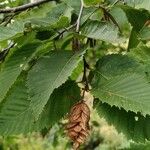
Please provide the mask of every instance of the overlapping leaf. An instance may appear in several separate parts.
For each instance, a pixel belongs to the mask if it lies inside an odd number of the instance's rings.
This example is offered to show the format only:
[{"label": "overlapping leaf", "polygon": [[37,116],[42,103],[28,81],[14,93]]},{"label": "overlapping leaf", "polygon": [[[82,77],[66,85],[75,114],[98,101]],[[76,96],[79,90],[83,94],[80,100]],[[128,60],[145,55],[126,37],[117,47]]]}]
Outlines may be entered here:
[{"label": "overlapping leaf", "polygon": [[0,118],[0,134],[3,135],[17,134],[22,133],[26,133],[30,131],[31,131],[34,120],[31,109],[29,107],[30,102],[28,99],[27,89],[25,85],[26,77],[26,76],[22,74],[16,82],[9,92],[7,97],[6,98],[2,105],[1,103]]},{"label": "overlapping leaf", "polygon": [[126,31],[129,27],[128,19],[127,18],[125,13],[121,8],[117,7],[113,7],[110,11],[111,14],[114,18],[118,24],[122,32]]},{"label": "overlapping leaf", "polygon": [[99,4],[103,2],[103,0],[92,0],[94,1],[88,0],[84,0],[84,4],[88,6],[95,5]]},{"label": "overlapping leaf", "polygon": [[140,30],[144,25],[146,22],[150,17],[149,13],[145,10],[141,10],[135,9],[131,7],[127,6],[120,6],[120,8],[122,8],[124,12],[125,12],[129,22],[130,22],[130,23],[134,28],[137,32],[140,31]]},{"label": "overlapping leaf", "polygon": [[124,12],[125,12],[129,22],[133,28],[131,32],[129,41],[128,50],[135,47],[139,44],[140,40],[139,39],[139,35],[138,35],[140,31],[148,20],[149,20],[150,16],[150,14],[147,12],[149,11],[137,9],[127,6],[120,6],[120,9],[121,7]]},{"label": "overlapping leaf", "polygon": [[[61,20],[61,17],[65,14],[67,9],[67,5],[63,3],[52,8],[50,7],[49,10],[48,10],[46,5],[43,6],[46,6],[41,9],[36,9],[30,12],[29,10],[28,14],[26,11],[26,14],[23,14],[16,18],[15,22],[6,27],[2,26],[0,26],[0,41],[6,40],[12,38],[21,34],[25,31],[30,32],[30,29],[32,32],[32,25],[40,26],[45,27],[47,26],[50,27],[50,25],[56,24],[59,21],[64,21],[64,19]],[[66,17],[67,22],[69,22],[68,18]],[[47,5],[49,6],[51,5]],[[45,8],[47,9],[44,9]],[[59,23],[60,25],[60,22]]]},{"label": "overlapping leaf", "polygon": [[109,55],[111,56],[106,56],[101,60],[98,62],[92,84],[93,90],[92,90],[95,97],[99,98],[102,102],[106,102],[112,106],[114,105],[120,108],[124,108],[126,111],[130,110],[134,112],[140,112],[145,115],[150,113],[150,98],[149,100],[150,94],[150,85],[147,80],[145,75],[144,72],[143,66],[142,66],[137,62],[131,58],[127,56],[115,55]]},{"label": "overlapping leaf", "polygon": [[150,10],[150,1],[148,0],[134,0],[136,1],[129,0],[125,0],[125,3],[130,6],[133,7],[138,8],[136,9],[143,8],[149,10]]},{"label": "overlapping leaf", "polygon": [[141,40],[149,40],[150,38],[150,27],[145,26],[140,30],[139,35],[138,35]]},{"label": "overlapping leaf", "polygon": [[79,74],[80,76],[83,70],[83,62],[81,61],[76,68],[75,68],[70,77],[72,80],[77,80],[79,78]]},{"label": "overlapping leaf", "polygon": [[60,120],[64,115],[68,113],[71,107],[72,106],[77,102],[80,100],[80,89],[74,81],[68,80],[70,81],[68,81],[57,89],[56,88],[50,97],[47,104],[46,105],[44,109],[37,122],[35,123],[34,128],[36,130],[37,130],[41,129],[45,127],[50,127],[48,126],[52,125]]},{"label": "overlapping leaf", "polygon": [[[73,12],[77,15],[79,14],[81,3],[81,1],[68,0],[64,0],[64,1],[68,6],[71,10]],[[92,17],[92,13],[93,15],[96,10],[96,8],[94,7],[84,7],[82,14],[81,20],[81,24],[83,24],[86,20],[87,22],[87,20],[91,15]]]},{"label": "overlapping leaf", "polygon": [[150,82],[150,48],[146,46],[143,44],[139,44],[137,48],[131,49],[131,52],[129,54],[130,56],[135,58],[136,60],[137,58],[137,62],[138,61],[143,64],[144,64],[144,69],[148,79]]},{"label": "overlapping leaf", "polygon": [[56,8],[56,3],[51,1],[49,2],[48,2],[37,7],[35,7],[27,11],[24,11],[19,14],[16,16],[15,17],[16,20],[29,20],[35,18],[33,19],[38,18],[45,18],[48,12],[49,13],[55,6]]},{"label": "overlapping leaf", "polygon": [[18,134],[22,134],[20,133],[27,134],[28,132],[35,131],[39,131],[45,128],[45,127],[49,128],[52,125],[57,122],[69,111],[71,106],[75,103],[80,100],[80,90],[76,83],[72,81],[68,81],[60,87],[53,92],[49,99],[47,104],[44,109],[37,121],[35,121],[30,105],[30,101],[28,98],[28,90],[26,86],[26,75],[22,73],[10,90],[5,100],[1,105],[0,114],[0,134],[5,136],[9,135]]},{"label": "overlapping leaf", "polygon": [[100,40],[113,43],[117,42],[121,43],[119,42],[124,41],[123,39],[119,37],[119,33],[118,28],[114,25],[110,23],[101,22],[97,21],[91,21],[87,23],[86,23],[82,29],[81,32],[81,34],[88,37],[89,38],[97,39]]},{"label": "overlapping leaf", "polygon": [[131,56],[135,58],[136,59],[138,59],[136,60],[144,64],[149,64],[150,62],[150,48],[143,44],[139,44],[141,45],[138,45],[138,47],[131,50],[132,51],[128,54]]},{"label": "overlapping leaf", "polygon": [[150,140],[150,116],[144,117],[142,115],[138,114],[136,114],[130,111],[128,112],[123,109],[119,109],[119,108],[114,106],[112,107],[109,105],[105,103],[101,103],[98,99],[95,103],[95,106],[100,116],[105,118],[110,124],[115,126],[118,131],[124,133],[128,139],[131,139],[138,142],[144,142],[147,140],[145,139]]},{"label": "overlapping leaf", "polygon": [[10,54],[3,63],[1,67],[0,74],[0,100],[1,102],[7,93],[9,89],[16,80],[17,78],[20,74],[24,68],[27,63],[32,59],[32,55],[34,54],[37,49],[37,48],[39,45],[39,43],[34,43],[30,44],[27,44],[23,46],[14,48],[11,52]]},{"label": "overlapping leaf", "polygon": [[55,88],[57,88],[66,81],[78,64],[82,57],[82,54],[83,52],[74,53],[70,51],[60,51],[56,52],[52,52],[49,56],[42,57],[31,70],[29,73],[28,78],[28,84],[31,102],[31,106],[33,110],[35,117],[38,118],[39,114],[41,114],[42,111],[44,107],[47,103],[50,96]]},{"label": "overlapping leaf", "polygon": [[130,49],[137,47],[137,46],[140,42],[138,34],[135,30],[134,27],[131,31],[129,39],[128,47],[128,51],[130,51]]},{"label": "overlapping leaf", "polygon": [[17,35],[21,33],[23,33],[24,29],[24,25],[23,22],[16,21],[15,24],[10,25],[12,26],[6,27],[1,26],[0,29],[0,41],[6,40]]}]

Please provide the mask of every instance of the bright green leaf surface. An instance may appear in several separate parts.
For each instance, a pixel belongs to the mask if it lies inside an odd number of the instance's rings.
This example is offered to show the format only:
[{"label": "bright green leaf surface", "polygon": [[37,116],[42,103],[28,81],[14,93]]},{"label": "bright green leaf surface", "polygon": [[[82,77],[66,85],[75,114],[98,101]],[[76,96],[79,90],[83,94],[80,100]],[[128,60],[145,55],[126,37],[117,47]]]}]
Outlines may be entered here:
[{"label": "bright green leaf surface", "polygon": [[89,0],[84,0],[84,4],[88,6],[93,5],[99,4],[104,1],[102,0],[91,0],[93,1]]},{"label": "bright green leaf surface", "polygon": [[6,135],[24,133],[31,131],[34,119],[32,113],[31,109],[29,109],[29,106],[30,102],[28,99],[27,89],[25,85],[26,78],[25,75],[22,75],[16,82],[9,92],[7,97],[6,97],[4,102],[1,106],[0,115],[0,134],[2,135]]},{"label": "bright green leaf surface", "polygon": [[35,124],[34,127],[38,130],[45,127],[50,127],[48,126],[52,125],[60,120],[66,114],[70,111],[71,106],[72,106],[77,102],[80,100],[80,89],[74,81],[67,81],[66,83],[61,86],[57,89],[56,88],[50,97],[43,111],[38,120]]},{"label": "bright green leaf surface", "polygon": [[143,44],[139,44],[137,48],[132,49],[130,53],[128,54],[133,57],[138,61],[144,64],[149,64],[150,62],[150,48]]},{"label": "bright green leaf surface", "polygon": [[11,25],[12,26],[6,27],[0,26],[0,41],[6,40],[12,37],[13,37],[18,34],[23,33],[24,29],[24,25],[23,22],[16,21],[16,22]]},{"label": "bright green leaf surface", "polygon": [[122,107],[123,108],[128,111],[129,110],[136,112],[140,112],[145,115],[150,113],[150,98],[149,100],[150,94],[150,85],[147,80],[145,75],[143,67],[137,62],[126,56],[116,55],[105,56],[101,61],[98,62],[93,81],[92,85],[93,89],[93,93],[95,97],[99,98],[102,102],[106,102],[112,106],[114,105],[120,108]]},{"label": "bright green leaf surface", "polygon": [[148,0],[125,0],[125,1],[129,6],[137,8],[137,9],[142,8],[149,10],[150,10],[150,1]]},{"label": "bright green leaf surface", "polygon": [[128,112],[123,109],[120,109],[114,106],[112,107],[109,105],[105,103],[103,104],[98,99],[95,103],[95,106],[100,116],[100,117],[104,117],[108,122],[109,124],[114,125],[116,129],[120,132],[124,133],[128,139],[131,139],[138,142],[145,142],[146,138],[148,140],[150,140],[150,125],[149,127],[150,122],[150,118],[149,116],[145,117],[136,114],[130,111]]},{"label": "bright green leaf surface", "polygon": [[30,101],[28,98],[28,90],[26,86],[26,75],[22,74],[21,75],[12,87],[8,93],[7,97],[6,97],[4,102],[1,104],[0,115],[0,134],[5,136],[14,134],[18,134],[22,133],[27,134],[28,132],[35,131],[40,131],[40,130],[45,128],[45,127],[49,128],[52,125],[57,122],[68,113],[70,109],[76,102],[80,100],[80,89],[75,82],[71,81],[68,81],[60,87],[54,91],[49,99],[47,104],[44,109],[37,121],[35,121],[30,105]]},{"label": "bright green leaf surface", "polygon": [[121,43],[120,42],[124,40],[120,38],[118,34],[119,34],[118,28],[114,25],[109,23],[107,23],[96,21],[91,21],[87,23],[86,23],[82,29],[81,32],[81,34],[90,38],[91,38],[104,41],[113,43],[117,42]]},{"label": "bright green leaf surface", "polygon": [[150,27],[145,26],[140,30],[139,34],[139,38],[142,40],[150,40]]},{"label": "bright green leaf surface", "polygon": [[150,18],[150,16],[147,12],[146,10],[141,10],[135,9],[131,7],[125,6],[120,6],[124,11],[125,12],[128,19],[128,20],[134,28],[136,31],[140,31],[140,30],[144,25],[146,21]]},{"label": "bright green leaf surface", "polygon": [[35,117],[37,118],[42,111],[44,107],[47,103],[50,96],[54,89],[57,88],[66,81],[71,74],[72,72],[77,66],[82,57],[82,53],[74,53],[70,51],[61,51],[57,52],[53,52],[48,56],[46,56],[40,59],[32,69],[29,73],[28,78],[28,84],[31,102],[31,106],[33,110]]},{"label": "bright green leaf surface", "polygon": [[37,49],[37,48],[39,45],[39,43],[31,43],[33,44],[28,44],[21,47],[17,47],[13,49],[11,53],[6,59],[4,63],[2,64],[0,72],[0,100],[1,102],[7,93],[9,89],[13,84],[16,80],[17,78],[24,69],[25,65],[32,59],[32,55],[34,54]]}]

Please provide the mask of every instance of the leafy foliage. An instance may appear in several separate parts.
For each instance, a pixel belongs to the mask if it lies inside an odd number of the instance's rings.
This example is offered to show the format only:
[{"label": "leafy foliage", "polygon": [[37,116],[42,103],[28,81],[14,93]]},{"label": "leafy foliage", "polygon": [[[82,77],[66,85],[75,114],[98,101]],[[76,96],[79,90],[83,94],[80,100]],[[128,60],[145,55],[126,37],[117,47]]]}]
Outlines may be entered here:
[{"label": "leafy foliage", "polygon": [[94,0],[92,1],[88,0],[84,0],[85,5],[87,5],[87,6],[99,4],[101,2],[103,2],[103,0],[99,1],[100,0]]},{"label": "leafy foliage", "polygon": [[139,34],[139,38],[142,40],[149,40],[150,39],[149,35],[150,31],[150,28],[146,26],[145,26],[140,30]]},{"label": "leafy foliage", "polygon": [[58,122],[63,117],[67,114],[71,107],[72,106],[81,99],[80,94],[80,90],[76,83],[70,80],[69,80],[57,89],[55,89],[53,93],[51,95],[43,111],[39,117],[38,121],[36,122],[34,126],[35,130],[37,130],[42,129],[46,127],[49,128],[50,125],[54,125],[53,124]]},{"label": "leafy foliage", "polygon": [[[32,69],[29,73],[28,78],[29,96],[30,94],[31,105],[33,112],[36,117],[37,118],[40,113],[41,113],[49,98],[54,89],[59,87],[62,83],[64,83],[78,64],[78,63],[81,59],[81,53],[77,53],[73,54],[72,52],[67,51],[65,52],[53,52],[48,56],[46,56],[40,59],[37,63]],[[40,77],[39,75],[40,73]]]},{"label": "leafy foliage", "polygon": [[144,142],[146,138],[148,141],[150,138],[150,125],[149,127],[150,121],[150,117],[148,116],[144,118],[144,117],[139,114],[136,114],[130,111],[128,112],[123,109],[119,109],[119,108],[114,106],[112,107],[109,105],[105,103],[103,103],[98,100],[99,101],[95,102],[95,106],[98,112],[101,117],[105,117],[107,121],[111,124],[112,124],[117,128],[119,132],[123,132],[129,139],[133,139],[135,141],[140,142]]},{"label": "leafy foliage", "polygon": [[54,91],[48,101],[48,102],[38,120],[36,122],[34,117],[33,112],[30,106],[30,101],[28,98],[28,90],[26,84],[26,75],[22,74],[21,75],[8,93],[8,95],[1,106],[0,119],[0,134],[3,135],[19,134],[22,133],[26,134],[34,130],[40,130],[46,127],[49,128],[50,125],[52,125],[61,119],[69,110],[72,105],[79,100],[80,100],[80,91],[78,86],[72,81],[68,81],[63,85]]},{"label": "leafy foliage", "polygon": [[[5,27],[1,26],[0,29],[0,41],[6,40],[14,37],[19,35],[17,34],[21,34],[21,35],[25,32],[31,32],[31,31],[36,29],[34,29],[35,27],[33,26],[37,26],[39,27],[43,26],[44,27],[52,25],[58,23],[61,18],[62,14],[65,14],[66,8],[67,10],[66,4],[60,4],[60,5],[53,7],[50,5],[44,7],[43,7],[40,9],[36,9],[32,11],[30,11],[25,14],[20,15],[20,17],[16,18],[16,20],[11,26]],[[53,8],[49,9],[50,6]]]},{"label": "leafy foliage", "polygon": [[32,125],[34,121],[34,116],[32,115],[32,111],[29,107],[30,102],[28,99],[27,86],[26,88],[25,82],[26,76],[22,74],[15,83],[9,92],[8,95],[5,99],[1,107],[0,118],[0,128],[1,126],[0,133],[3,135],[16,134],[21,133],[25,133],[29,132],[32,128]]},{"label": "leafy foliage", "polygon": [[39,43],[33,43],[29,44],[28,42],[28,44],[23,46],[14,48],[12,52],[8,56],[3,64],[2,63],[0,74],[0,101],[2,101],[9,89],[13,84],[22,71],[26,68],[25,67],[27,64],[32,58],[36,50],[39,45]]},{"label": "leafy foliage", "polygon": [[119,32],[117,27],[109,23],[100,22],[96,21],[90,21],[92,22],[87,22],[89,23],[85,24],[85,28],[84,26],[81,32],[81,34],[93,39],[104,40],[102,41],[113,42],[121,42],[121,38],[120,40],[119,37],[118,32]]},{"label": "leafy foliage", "polygon": [[[14,8],[9,8],[25,4],[30,1],[20,0],[4,2],[0,0],[0,8],[7,9],[6,13],[0,9],[0,135],[8,135],[38,131],[46,128],[48,129],[68,113],[72,105],[81,100],[80,94],[83,93],[82,99],[86,99],[84,93],[90,89],[94,97],[99,99],[95,106],[100,115],[105,118],[109,123],[114,125],[119,132],[123,132],[128,138],[138,142],[143,142],[150,139],[149,127],[150,119],[150,61],[150,48],[149,43],[150,23],[149,0],[140,0],[134,1],[128,0],[122,1],[106,0],[108,1],[98,0],[91,1],[87,0],[79,1],[72,0],[52,1],[24,10],[16,12]],[[14,43],[13,47],[9,43]]]},{"label": "leafy foliage", "polygon": [[150,51],[149,47],[146,46],[142,44],[141,44],[136,48],[132,49],[132,51],[128,54],[131,56],[137,59],[137,62],[138,60],[141,64],[142,63],[146,65],[149,64],[150,60]]},{"label": "leafy foliage", "polygon": [[149,1],[147,0],[139,0],[133,1],[129,0],[125,0],[125,1],[129,6],[137,8],[143,8],[149,10]]},{"label": "leafy foliage", "polygon": [[150,86],[144,75],[142,68],[137,62],[126,56],[112,55],[104,57],[101,61],[98,62],[96,70],[94,79],[92,84],[93,88],[93,94],[98,98],[99,98],[104,102],[106,102],[112,106],[114,105],[126,109],[127,111],[130,110],[136,112],[140,112],[145,115],[150,113],[149,110],[150,110],[149,105],[149,96]]},{"label": "leafy foliage", "polygon": [[138,10],[131,7],[126,6],[122,6],[120,7],[124,10],[129,21],[136,31],[138,31],[143,27],[145,23],[149,18],[150,17],[148,13],[147,14],[146,10]]},{"label": "leafy foliage", "polygon": [[18,34],[22,33],[24,30],[24,26],[22,22],[14,22],[16,23],[9,27],[0,27],[0,41],[9,39],[9,38],[13,37]]}]

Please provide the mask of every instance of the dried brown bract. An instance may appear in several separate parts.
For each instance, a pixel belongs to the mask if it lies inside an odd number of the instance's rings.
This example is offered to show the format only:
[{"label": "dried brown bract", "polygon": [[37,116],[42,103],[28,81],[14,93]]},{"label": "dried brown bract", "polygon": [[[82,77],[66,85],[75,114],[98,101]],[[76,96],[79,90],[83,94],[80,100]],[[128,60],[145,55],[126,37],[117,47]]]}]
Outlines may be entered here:
[{"label": "dried brown bract", "polygon": [[76,150],[79,148],[80,144],[84,143],[89,133],[89,128],[90,130],[89,126],[90,114],[90,110],[86,103],[83,101],[81,101],[79,102],[72,107],[69,115],[69,121],[66,128],[67,130],[68,135],[73,142],[74,142],[73,147]]}]

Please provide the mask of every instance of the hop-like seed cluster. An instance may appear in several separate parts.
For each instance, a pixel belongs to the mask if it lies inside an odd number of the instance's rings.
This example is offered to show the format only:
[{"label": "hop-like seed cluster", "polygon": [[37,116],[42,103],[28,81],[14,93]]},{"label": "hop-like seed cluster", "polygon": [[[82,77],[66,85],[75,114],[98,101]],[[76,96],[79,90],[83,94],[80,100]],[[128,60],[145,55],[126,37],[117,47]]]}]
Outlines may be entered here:
[{"label": "hop-like seed cluster", "polygon": [[79,148],[80,144],[84,143],[89,133],[89,126],[90,114],[90,110],[86,103],[84,101],[80,101],[82,102],[79,102],[72,107],[69,115],[69,121],[67,125],[67,129],[68,135],[73,142],[74,142],[73,147],[75,150]]}]

